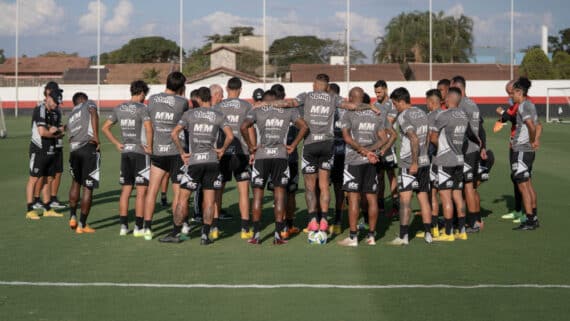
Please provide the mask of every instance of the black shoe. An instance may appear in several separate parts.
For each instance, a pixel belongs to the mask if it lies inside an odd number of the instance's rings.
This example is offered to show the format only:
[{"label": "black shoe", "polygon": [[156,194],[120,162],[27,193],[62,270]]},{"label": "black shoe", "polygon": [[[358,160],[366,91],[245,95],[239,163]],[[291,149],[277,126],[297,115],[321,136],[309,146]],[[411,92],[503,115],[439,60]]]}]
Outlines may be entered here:
[{"label": "black shoe", "polygon": [[167,199],[161,199],[161,206],[164,207],[168,207],[169,205],[167,201]]},{"label": "black shoe", "polygon": [[539,223],[538,220],[536,220],[532,222],[528,221],[522,224],[515,228],[513,228],[513,230],[518,231],[531,231],[536,229],[539,227]]},{"label": "black shoe", "polygon": [[186,238],[181,237],[182,234],[172,235],[173,234],[169,234],[164,237],[159,239],[159,242],[164,243],[179,243],[183,242]]},{"label": "black shoe", "polygon": [[232,220],[233,218],[233,216],[225,211],[226,210],[221,210],[218,219],[221,220]]},{"label": "black shoe", "polygon": [[204,245],[206,246],[211,244],[214,243],[213,241],[208,238],[201,238],[200,243],[200,245]]}]

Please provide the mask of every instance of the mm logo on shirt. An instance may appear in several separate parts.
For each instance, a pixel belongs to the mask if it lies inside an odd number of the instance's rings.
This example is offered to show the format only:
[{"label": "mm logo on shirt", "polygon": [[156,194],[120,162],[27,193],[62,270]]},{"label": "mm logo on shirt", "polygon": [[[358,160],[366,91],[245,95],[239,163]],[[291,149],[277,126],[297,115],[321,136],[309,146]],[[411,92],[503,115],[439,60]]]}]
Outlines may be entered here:
[{"label": "mm logo on shirt", "polygon": [[195,124],[193,130],[196,134],[196,132],[201,133],[211,133],[213,130],[213,125],[207,124]]},{"label": "mm logo on shirt", "polygon": [[358,129],[358,130],[365,131],[373,131],[375,126],[374,127],[374,123],[360,123]]},{"label": "mm logo on shirt", "polygon": [[79,113],[72,114],[69,119],[69,123],[72,123],[76,121],[80,118],[81,118],[82,113],[81,112],[77,112]]},{"label": "mm logo on shirt", "polygon": [[310,110],[311,115],[312,114],[319,115],[328,115],[330,112],[330,107],[326,106],[312,106]]},{"label": "mm logo on shirt", "polygon": [[135,125],[136,121],[133,119],[121,119],[120,125],[122,126],[120,127],[135,127]]},{"label": "mm logo on shirt", "polygon": [[265,125],[267,127],[283,127],[284,120],[278,119],[267,119]]},{"label": "mm logo on shirt", "polygon": [[227,120],[231,123],[238,123],[239,121],[239,117],[240,119],[239,115],[227,115]]},{"label": "mm logo on shirt", "polygon": [[155,115],[155,119],[157,120],[172,121],[174,120],[174,113],[166,112],[157,112]]}]

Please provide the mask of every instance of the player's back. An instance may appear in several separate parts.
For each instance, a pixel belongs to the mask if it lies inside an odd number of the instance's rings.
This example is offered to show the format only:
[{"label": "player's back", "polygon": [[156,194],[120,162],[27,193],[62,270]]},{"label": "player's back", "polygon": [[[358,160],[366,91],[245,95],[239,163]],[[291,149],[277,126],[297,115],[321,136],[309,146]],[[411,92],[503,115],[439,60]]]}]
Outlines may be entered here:
[{"label": "player's back", "polygon": [[[213,107],[213,109],[223,114],[232,130],[234,138],[230,147],[226,150],[225,154],[248,154],[248,150],[247,145],[241,134],[240,127],[249,111],[251,110],[252,106],[249,102],[238,98],[228,98]],[[220,143],[223,142],[224,135],[220,135],[221,140]]]},{"label": "player's back", "polygon": [[303,105],[303,116],[309,127],[309,135],[305,138],[304,145],[326,141],[332,141],[334,138],[333,130],[334,126],[334,118],[337,106],[338,108],[342,102],[342,97],[322,91],[312,91],[314,92],[303,93],[297,97],[297,101]]},{"label": "player's back", "polygon": [[122,140],[124,147],[122,151],[124,153],[133,152],[141,154],[144,154],[144,150],[142,146],[146,144],[146,132],[144,131],[143,122],[150,120],[147,107],[145,104],[128,101],[121,104],[114,109],[112,117],[112,121],[116,121],[118,123],[121,133]]},{"label": "player's back", "polygon": [[434,126],[441,129],[439,132],[437,155],[433,163],[438,166],[451,167],[463,165],[463,155],[462,148],[468,124],[467,115],[461,110],[454,108],[452,109],[448,109],[438,114]]},{"label": "player's back", "polygon": [[[163,93],[153,95],[149,99],[148,112],[153,125],[154,134],[153,145],[153,155],[162,156],[176,155],[178,152],[176,147],[170,136],[172,131],[182,117],[183,113],[189,109],[188,101],[184,98],[180,96]],[[182,142],[184,140],[183,133],[181,133]]]},{"label": "player's back", "polygon": [[228,125],[223,114],[208,107],[202,107],[189,110],[184,114],[180,122],[188,130],[189,138],[189,143],[191,152],[190,165],[206,163],[213,163],[218,161],[215,150],[215,146],[219,133],[223,126]]}]

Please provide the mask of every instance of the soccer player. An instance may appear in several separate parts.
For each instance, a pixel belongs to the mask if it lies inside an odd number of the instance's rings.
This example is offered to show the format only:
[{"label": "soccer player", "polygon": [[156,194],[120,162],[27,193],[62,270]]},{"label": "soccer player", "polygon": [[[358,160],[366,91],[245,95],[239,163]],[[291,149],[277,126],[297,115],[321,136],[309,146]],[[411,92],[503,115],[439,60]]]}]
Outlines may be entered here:
[{"label": "soccer player", "polygon": [[[171,179],[173,195],[172,206],[173,213],[178,206],[187,206],[187,204],[179,203],[180,180],[182,176],[183,163],[178,150],[171,137],[172,130],[176,127],[184,112],[189,109],[188,101],[184,98],[186,77],[181,72],[172,72],[167,76],[166,90],[162,93],[152,95],[149,99],[149,114],[153,127],[153,153],[151,157],[151,162],[149,182],[145,199],[144,216],[144,236],[145,240],[152,240],[153,236],[152,229],[152,219],[155,208],[156,198],[164,176],[168,173]],[[181,138],[185,142],[184,133],[180,132]]]},{"label": "soccer player", "polygon": [[[119,182],[122,186],[119,202],[120,236],[128,235],[128,210],[129,200],[133,187],[136,186],[135,218],[135,227],[133,233],[135,237],[143,237],[144,203],[148,183],[150,167],[149,155],[152,154],[152,143],[153,131],[147,107],[144,103],[145,98],[149,91],[148,85],[143,80],[137,80],[130,84],[131,100],[116,107],[102,126],[102,130],[105,135],[116,147],[121,154],[121,162]],[[111,131],[112,126],[119,122],[122,140],[116,139]]]},{"label": "soccer player", "polygon": [[[197,101],[200,107],[187,110],[171,133],[171,138],[180,153],[180,158],[187,167],[182,179],[177,205],[173,211],[173,231],[158,241],[165,243],[179,243],[189,238],[182,232],[182,227],[188,215],[188,201],[192,191],[196,190],[200,184],[203,194],[202,210],[203,216],[203,222],[200,245],[210,245],[213,241],[209,236],[216,206],[215,191],[222,188],[222,177],[219,166],[219,160],[234,139],[232,129],[223,114],[212,109],[210,88],[202,87],[198,90]],[[180,134],[187,129],[189,140],[189,153],[182,142]],[[220,130],[225,134],[223,146],[216,148],[217,137]]]},{"label": "soccer player", "polygon": [[[345,156],[346,144],[343,138],[342,127],[342,121],[343,117],[346,112],[346,109],[338,108],[335,115],[334,138],[334,156],[333,165],[331,170],[330,179],[333,185],[335,196],[335,214],[333,223],[329,229],[329,234],[334,235],[342,234],[342,213],[346,197],[343,188],[343,176],[345,164]],[[329,84],[328,92],[336,95],[340,95],[340,87],[335,83]]]},{"label": "soccer player", "polygon": [[[357,224],[362,194],[366,198],[367,212],[369,219],[369,229],[366,241],[367,245],[375,245],[376,229],[378,214],[378,198],[377,194],[378,182],[376,164],[379,160],[376,152],[387,140],[383,119],[375,114],[366,104],[361,111],[348,111],[344,114],[341,122],[343,138],[346,143],[345,167],[343,181],[343,189],[347,192],[349,201],[349,225],[350,231],[348,237],[337,243],[342,246],[356,247],[358,243],[358,231]],[[364,92],[359,86],[351,89],[349,96],[350,101],[357,104],[362,104]]]},{"label": "soccer player", "polygon": [[[430,127],[430,142],[437,147],[437,153],[434,158],[432,166],[437,169],[437,184],[440,197],[442,204],[445,223],[445,232],[433,239],[437,241],[454,241],[457,239],[466,240],[464,203],[462,191],[463,187],[463,152],[462,150],[468,125],[467,115],[461,110],[457,108],[462,98],[462,92],[457,87],[450,87],[446,99],[446,104],[448,109],[440,112],[436,115],[434,123]],[[457,211],[459,234],[452,235],[453,214],[454,204]],[[434,234],[438,229],[436,224]],[[432,216],[432,220],[438,219]]]},{"label": "soccer player", "polygon": [[[273,107],[297,107],[303,105],[303,116],[309,127],[309,133],[304,141],[302,159],[302,169],[306,190],[305,195],[309,217],[308,231],[315,231],[319,230],[327,232],[328,228],[327,215],[330,201],[329,182],[329,172],[332,167],[334,139],[333,129],[334,125],[334,116],[337,108],[355,109],[355,104],[344,102],[340,96],[333,95],[327,92],[329,84],[329,76],[325,74],[318,74],[313,83],[313,91],[299,94],[295,99],[272,102]],[[317,181],[319,185],[320,199],[316,197]],[[321,217],[320,222],[317,216]]]},{"label": "soccer player", "polygon": [[421,109],[411,106],[411,102],[410,95],[407,89],[401,87],[396,89],[391,93],[390,98],[398,111],[398,115],[397,120],[401,136],[400,155],[400,173],[398,177],[398,187],[400,195],[400,227],[399,236],[387,244],[392,245],[408,245],[409,241],[408,231],[411,215],[411,202],[412,194],[415,190],[420,206],[423,225],[425,234],[424,239],[427,243],[431,243],[433,239],[431,233],[431,211],[428,193],[430,192],[429,179],[429,158],[427,154],[427,145],[428,123],[427,115]]},{"label": "soccer player", "polygon": [[459,107],[467,116],[469,121],[468,130],[474,135],[466,135],[466,140],[464,148],[464,191],[467,208],[468,223],[471,228],[470,231],[477,231],[483,227],[480,211],[480,197],[477,190],[478,168],[481,159],[486,159],[486,150],[483,142],[480,138],[480,116],[479,107],[471,100],[466,95],[466,80],[461,76],[455,76],[451,82],[451,86],[459,88],[462,93],[462,98]]},{"label": "soccer player", "polygon": [[211,102],[212,106],[214,106],[218,104],[224,100],[224,92],[222,86],[221,86],[217,84],[213,84],[209,87],[211,94]]},{"label": "soccer player", "polygon": [[533,230],[539,227],[539,221],[537,215],[537,195],[531,181],[533,164],[535,157],[535,152],[539,146],[539,141],[535,138],[540,135],[539,130],[538,119],[535,105],[527,99],[528,91],[531,86],[531,81],[527,78],[521,77],[513,84],[513,101],[518,104],[516,119],[516,129],[515,134],[512,140],[512,148],[513,152],[510,158],[513,178],[517,184],[522,195],[523,206],[526,214],[526,221],[514,230],[524,231]]},{"label": "soccer player", "polygon": [[[30,162],[29,163],[29,178],[26,187],[26,195],[27,209],[26,218],[32,220],[38,220],[41,218],[33,207],[34,203],[34,193],[37,185],[42,184],[43,177],[52,177],[54,168],[56,138],[60,136],[60,130],[55,123],[51,123],[53,119],[50,114],[57,106],[59,101],[61,101],[61,93],[58,91],[51,91],[43,104],[41,104],[34,109],[32,119],[32,133],[29,151]],[[44,217],[62,217],[62,215],[52,210],[48,201],[43,205],[45,209],[43,215]]]},{"label": "soccer player", "polygon": [[442,79],[438,81],[437,86],[437,90],[440,92],[442,100],[441,103],[441,107],[442,111],[447,109],[446,102],[447,93],[448,93],[451,83],[452,82],[448,79]]},{"label": "soccer player", "polygon": [[[286,216],[286,188],[289,183],[290,175],[288,163],[288,157],[296,148],[299,143],[307,133],[309,127],[301,117],[298,110],[289,108],[275,108],[270,105],[275,99],[275,93],[270,91],[264,94],[264,100],[267,105],[263,107],[254,109],[249,112],[241,126],[241,133],[247,144],[251,155],[254,155],[254,160],[251,179],[254,197],[252,215],[253,213],[253,237],[247,241],[251,244],[261,244],[261,220],[264,189],[270,178],[274,188],[274,204],[275,228],[273,244],[279,245],[288,243],[281,237],[285,224],[282,219]],[[299,130],[298,134],[290,145],[285,144],[290,122],[294,124]],[[259,136],[257,145],[250,139],[249,129],[256,125]]]},{"label": "soccer player", "polygon": [[379,201],[379,208],[380,212],[384,211],[384,205],[385,183],[384,176],[387,175],[389,183],[392,200],[392,209],[390,213],[386,213],[388,218],[397,217],[399,210],[399,196],[397,188],[396,170],[398,166],[397,154],[394,145],[398,135],[394,129],[394,124],[398,113],[388,95],[388,90],[387,83],[383,80],[378,80],[374,86],[375,93],[377,100],[374,104],[381,110],[380,117],[384,119],[382,122],[385,126],[387,136],[390,140],[387,145],[387,151],[381,156],[381,161],[378,165],[378,175],[379,187],[378,191]]},{"label": "soccer player", "polygon": [[[240,132],[240,127],[244,120],[247,114],[252,108],[250,103],[239,98],[242,90],[242,82],[238,77],[233,77],[228,80],[226,88],[228,98],[213,106],[213,110],[223,114],[232,130],[233,134],[233,140],[230,146],[226,150],[220,161],[220,169],[223,179],[222,189],[216,190],[216,202],[218,206],[217,211],[221,211],[222,201],[222,196],[226,183],[232,180],[232,175],[236,179],[239,198],[238,202],[241,219],[241,231],[240,235],[242,239],[250,239],[253,235],[250,226],[249,212],[250,208],[249,188],[250,174],[250,155],[245,141]],[[216,239],[219,237],[218,226],[218,219],[215,215],[212,227],[212,239]],[[252,127],[249,131],[249,136],[255,136],[255,129]],[[217,145],[221,146],[223,139]]]},{"label": "soccer player", "polygon": [[[100,154],[99,150],[100,146],[99,131],[99,118],[96,104],[92,101],[90,101],[85,93],[79,92],[72,97],[74,107],[68,119],[67,129],[69,133],[70,153],[69,162],[73,180],[70,188],[69,197],[70,216],[69,225],[78,234],[89,233],[93,233],[96,231],[87,224],[87,219],[91,209],[93,194],[93,190],[99,187],[100,173]],[[77,224],[77,217],[76,212],[79,203],[80,207],[80,213],[79,224]]]}]

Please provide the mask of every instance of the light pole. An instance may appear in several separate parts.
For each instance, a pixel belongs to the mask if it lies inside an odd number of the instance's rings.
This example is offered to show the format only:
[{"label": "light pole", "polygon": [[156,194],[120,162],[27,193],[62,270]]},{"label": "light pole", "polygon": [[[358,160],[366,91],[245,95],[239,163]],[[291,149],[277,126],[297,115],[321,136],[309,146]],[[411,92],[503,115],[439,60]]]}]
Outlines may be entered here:
[{"label": "light pole", "polygon": [[180,10],[179,17],[179,42],[180,46],[179,59],[179,71],[182,72],[183,64],[183,0],[180,0],[180,5],[179,12]]},{"label": "light pole", "polygon": [[345,60],[346,66],[346,77],[347,95],[350,89],[350,0],[347,0],[346,3],[346,62]]},{"label": "light pole", "polygon": [[15,34],[16,32],[15,41],[15,117],[18,117],[19,101],[19,42],[20,8],[20,1],[16,0],[16,25]]}]

